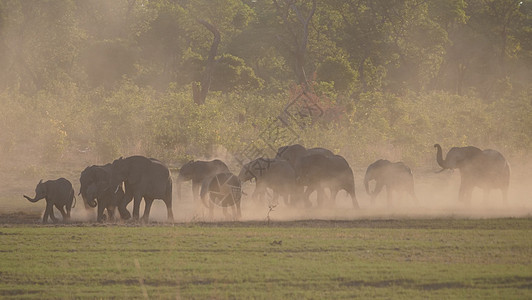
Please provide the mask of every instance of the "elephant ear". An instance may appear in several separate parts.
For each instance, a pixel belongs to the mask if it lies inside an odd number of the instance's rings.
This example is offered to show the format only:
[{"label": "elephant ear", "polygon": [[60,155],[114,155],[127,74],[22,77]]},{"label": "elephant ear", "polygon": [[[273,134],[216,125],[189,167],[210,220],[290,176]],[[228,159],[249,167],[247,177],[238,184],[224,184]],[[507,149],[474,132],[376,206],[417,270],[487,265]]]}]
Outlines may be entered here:
[{"label": "elephant ear", "polygon": [[111,178],[111,174],[107,171],[102,168],[99,168],[94,171],[93,177],[94,175],[94,181],[97,185],[99,193],[109,188]]},{"label": "elephant ear", "polygon": [[454,151],[456,162],[456,166],[461,167],[462,167],[466,164],[471,162],[474,159],[480,154],[483,152],[478,147],[468,146],[467,147],[455,148],[451,149],[451,151],[455,150]]}]

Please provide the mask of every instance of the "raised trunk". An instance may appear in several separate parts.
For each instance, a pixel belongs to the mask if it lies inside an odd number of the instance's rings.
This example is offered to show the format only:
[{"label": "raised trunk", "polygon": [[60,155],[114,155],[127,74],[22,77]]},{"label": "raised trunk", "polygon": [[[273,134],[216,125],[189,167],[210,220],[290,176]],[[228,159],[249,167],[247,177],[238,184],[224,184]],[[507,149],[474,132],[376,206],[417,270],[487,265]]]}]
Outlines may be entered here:
[{"label": "raised trunk", "polygon": [[35,203],[36,202],[42,199],[44,198],[37,198],[37,197],[32,199],[32,198],[29,197],[25,195],[22,196],[31,202]]},{"label": "raised trunk", "polygon": [[436,158],[437,162],[441,168],[445,169],[447,168],[446,164],[447,165],[443,158],[442,151],[442,149],[440,145],[439,144],[435,144],[434,147],[437,148],[437,154]]}]

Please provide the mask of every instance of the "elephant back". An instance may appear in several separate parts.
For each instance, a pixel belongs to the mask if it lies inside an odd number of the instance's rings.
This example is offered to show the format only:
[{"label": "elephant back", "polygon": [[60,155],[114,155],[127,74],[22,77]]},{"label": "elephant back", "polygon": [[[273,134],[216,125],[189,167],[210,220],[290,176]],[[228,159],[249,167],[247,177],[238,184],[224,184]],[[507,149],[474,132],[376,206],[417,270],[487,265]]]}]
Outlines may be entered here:
[{"label": "elephant back", "polygon": [[54,201],[58,204],[63,205],[72,205],[73,195],[73,187],[70,181],[64,178],[59,178],[59,179],[47,181],[45,184],[47,185],[47,189],[48,197]]}]

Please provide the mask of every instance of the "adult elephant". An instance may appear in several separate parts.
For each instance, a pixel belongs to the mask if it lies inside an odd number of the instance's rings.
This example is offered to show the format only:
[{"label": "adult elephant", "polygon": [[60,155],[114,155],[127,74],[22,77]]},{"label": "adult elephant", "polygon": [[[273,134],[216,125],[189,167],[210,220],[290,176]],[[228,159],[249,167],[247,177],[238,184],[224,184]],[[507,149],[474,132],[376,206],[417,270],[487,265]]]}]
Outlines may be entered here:
[{"label": "adult elephant", "polygon": [[204,203],[205,206],[209,208],[209,218],[212,219],[213,215],[214,205],[222,206],[225,218],[229,218],[227,211],[227,207],[231,207],[233,215],[233,219],[239,219],[241,216],[241,209],[240,205],[242,192],[241,189],[241,183],[237,176],[229,172],[227,173],[221,173],[208,177],[203,180],[200,193],[200,197]]},{"label": "adult elephant", "polygon": [[[417,204],[417,198],[414,189],[414,181],[411,169],[402,162],[397,162],[393,163],[387,160],[380,159],[368,166],[365,175],[364,182],[365,190],[371,198],[373,202],[382,189],[386,187],[388,205],[391,205],[392,201],[392,194],[395,192],[407,192],[414,200]],[[374,191],[370,191],[369,186],[369,182],[375,180],[375,187]]]},{"label": "adult elephant", "polygon": [[299,199],[302,192],[296,183],[296,175],[295,171],[288,161],[281,159],[258,158],[246,164],[242,167],[238,177],[242,183],[254,179],[256,180],[256,186],[252,196],[254,198],[258,197],[260,201],[268,188],[272,190],[274,194],[273,202],[277,203],[278,197],[281,196],[287,205],[294,205]]},{"label": "adult elephant", "polygon": [[151,208],[154,199],[161,199],[166,203],[168,221],[173,221],[172,202],[172,181],[169,170],[163,163],[158,160],[141,156],[133,156],[125,158],[120,158],[114,161],[111,166],[111,185],[117,188],[124,182],[125,190],[125,195],[124,199],[118,206],[124,208],[133,199],[134,203],[133,212],[133,218],[139,220],[140,203],[143,197],[145,201],[145,208],[142,220],[148,222]]},{"label": "adult elephant", "polygon": [[319,147],[307,149],[303,146],[299,144],[290,145],[281,147],[277,150],[276,158],[281,158],[286,160],[295,168],[297,165],[298,160],[307,155],[320,154],[326,156],[333,156],[334,154],[333,152],[327,149]]},{"label": "adult elephant", "polygon": [[[309,195],[316,190],[318,191],[327,188],[331,191],[331,204],[334,204],[337,193],[341,190],[345,190],[350,196],[354,207],[359,208],[358,202],[356,197],[353,171],[345,159],[341,155],[326,156],[319,154],[312,154],[304,156],[298,160],[298,164],[296,168],[297,177],[299,182],[307,186],[304,197],[308,201]],[[323,200],[318,196],[318,206],[323,205]]]},{"label": "adult elephant", "polygon": [[454,147],[449,150],[444,160],[443,158],[442,147],[438,144],[433,145],[437,149],[436,162],[443,168],[440,172],[446,169],[460,169],[461,183],[459,190],[459,200],[467,202],[471,201],[472,188],[477,187],[483,189],[486,197],[491,189],[501,189],[503,199],[506,203],[509,185],[510,175],[510,168],[508,163],[502,154],[495,150],[488,149],[484,150],[472,146],[462,147]]},{"label": "adult elephant", "polygon": [[177,192],[178,202],[181,198],[181,186],[182,182],[192,181],[192,190],[193,196],[195,203],[198,203],[200,198],[199,195],[200,188],[203,180],[219,173],[230,173],[229,169],[225,163],[220,160],[216,159],[211,161],[190,161],[182,166],[179,171],[179,174],[177,180]]},{"label": "adult elephant", "polygon": [[25,195],[23,197],[34,203],[42,199],[46,199],[46,207],[42,222],[46,223],[49,216],[55,224],[58,221],[53,212],[53,205],[61,212],[64,221],[68,221],[70,218],[71,209],[75,206],[74,197],[74,191],[71,182],[64,178],[58,178],[60,179],[46,181],[40,180],[35,189],[35,197],[31,198]]},{"label": "adult elephant", "polygon": [[[327,149],[319,147],[313,148],[308,149],[303,146],[299,144],[289,145],[278,148],[276,158],[285,160],[289,162],[289,163],[298,174],[302,171],[297,169],[301,166],[300,161],[303,157],[316,154],[322,155],[326,157],[330,157],[335,156],[333,152]],[[323,198],[325,197],[324,191],[321,186],[317,186],[317,194],[318,200],[321,204]],[[306,195],[310,195],[310,193],[305,193],[303,200],[308,208],[311,205],[309,200]],[[302,189],[306,188],[302,182],[297,181],[298,189]]]},{"label": "adult elephant", "polygon": [[104,165],[95,165],[87,167],[81,172],[80,181],[80,193],[87,207],[97,207],[97,221],[100,222],[104,221],[104,211],[106,209],[110,220],[114,220],[114,213],[117,206],[118,208],[121,219],[129,219],[131,215],[124,205],[118,205],[123,203],[123,199],[125,195],[121,185],[117,188],[110,185],[111,177],[111,164]]}]

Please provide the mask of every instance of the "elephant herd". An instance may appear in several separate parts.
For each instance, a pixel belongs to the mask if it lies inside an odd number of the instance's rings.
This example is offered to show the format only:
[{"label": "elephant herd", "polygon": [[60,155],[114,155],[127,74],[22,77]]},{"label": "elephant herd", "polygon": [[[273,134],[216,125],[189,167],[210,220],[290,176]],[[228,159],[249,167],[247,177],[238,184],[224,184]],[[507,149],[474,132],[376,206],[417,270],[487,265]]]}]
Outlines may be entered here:
[{"label": "elephant herd", "polygon": [[[255,180],[255,189],[251,197],[261,202],[269,190],[273,193],[272,203],[278,204],[278,199],[282,198],[285,205],[297,208],[314,206],[309,196],[316,191],[316,203],[318,207],[330,207],[335,205],[335,199],[339,191],[345,190],[350,198],[355,209],[359,208],[355,187],[353,170],[344,158],[325,148],[307,148],[298,144],[278,148],[275,158],[260,157],[243,165],[238,175],[233,174],[225,163],[220,160],[204,161],[190,161],[181,167],[176,181],[178,202],[181,198],[181,184],[191,180],[194,203],[200,203],[209,210],[209,217],[212,218],[215,205],[222,207],[225,216],[229,217],[227,208],[231,208],[233,219],[241,218],[242,183]],[[140,205],[143,198],[146,205],[141,221],[148,222],[152,204],[155,199],[162,199],[166,205],[168,221],[173,221],[172,200],[172,179],[169,169],[159,160],[142,156],[132,156],[125,158],[120,158],[108,164],[90,166],[81,172],[80,181],[80,192],[86,209],[97,207],[97,221],[102,222],[106,219],[105,210],[109,219],[114,219],[117,209],[121,219],[139,219]],[[472,190],[476,187],[484,189],[485,193],[492,189],[500,189],[506,202],[509,184],[510,170],[508,162],[499,152],[490,149],[484,150],[471,146],[450,148],[444,160],[441,145],[435,144],[437,150],[436,161],[443,169],[460,169],[461,181],[458,200],[468,203],[471,198]],[[367,167],[364,179],[365,190],[373,202],[382,189],[386,187],[388,204],[392,202],[392,195],[397,192],[406,192],[417,204],[418,200],[414,188],[414,181],[411,169],[403,163],[379,159]],[[35,189],[36,197],[23,196],[31,202],[46,198],[46,208],[43,218],[43,224],[50,217],[55,223],[57,220],[53,213],[53,205],[61,212],[64,222],[70,218],[71,209],[75,204],[74,190],[71,183],[64,178],[44,182],[40,181]],[[128,211],[127,206],[133,200],[133,215]],[[375,181],[375,187],[372,192],[369,186],[371,181]]]}]

